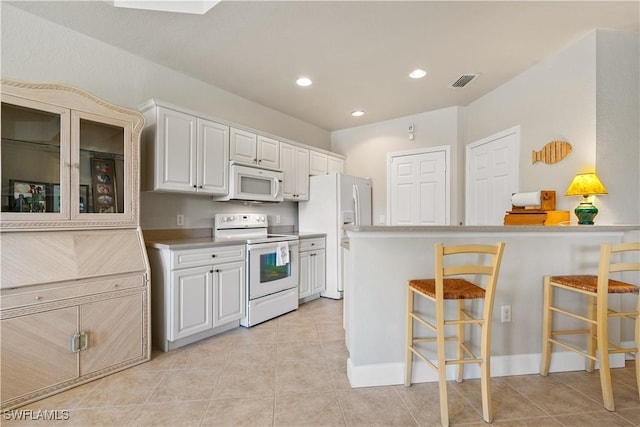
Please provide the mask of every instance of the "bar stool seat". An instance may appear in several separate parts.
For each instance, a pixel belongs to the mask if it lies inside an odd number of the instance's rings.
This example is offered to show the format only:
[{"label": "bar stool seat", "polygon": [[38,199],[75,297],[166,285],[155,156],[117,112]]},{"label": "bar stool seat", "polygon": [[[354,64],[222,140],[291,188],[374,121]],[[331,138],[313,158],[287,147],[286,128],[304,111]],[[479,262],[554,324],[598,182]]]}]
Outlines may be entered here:
[{"label": "bar stool seat", "polygon": [[[438,372],[441,421],[442,426],[449,426],[446,380],[446,365],[457,365],[457,381],[462,381],[464,364],[475,363],[480,365],[483,417],[486,422],[491,422],[490,367],[491,317],[497,279],[505,244],[486,245],[476,244],[458,245],[445,247],[438,242],[435,246],[435,278],[408,280],[407,285],[407,317],[406,340],[405,385],[411,386],[413,358],[414,354]],[[480,355],[474,354],[470,344],[465,339],[465,328],[468,324],[480,327]],[[420,296],[435,304],[435,322],[414,308],[414,296]],[[436,343],[437,361],[429,360],[415,344],[420,343]],[[457,318],[445,319],[444,301],[457,299]],[[435,337],[414,337],[414,321],[425,326],[435,333]],[[465,304],[469,300],[483,300],[482,312],[478,314]],[[449,340],[457,343],[455,357],[447,357],[444,344]],[[446,326],[454,326],[456,333],[447,337],[445,331]],[[484,277],[484,287],[470,281],[479,281]]]},{"label": "bar stool seat", "polygon": [[[622,256],[632,256],[635,251],[635,260],[640,256],[640,242],[613,245],[605,244],[601,245],[598,275],[570,275],[548,276],[544,277],[542,353],[540,374],[546,376],[549,372],[552,344],[585,356],[588,361],[586,371],[593,372],[596,362],[600,362],[600,377],[604,408],[610,411],[615,410],[609,358],[611,354],[635,353],[636,373],[636,380],[640,397],[640,298],[636,298],[636,310],[618,311],[609,308],[608,297],[612,294],[638,294],[640,288],[633,284],[609,278],[610,274],[633,271],[640,271],[640,262],[631,262]],[[634,322],[635,332],[634,345],[625,347],[609,341],[608,326],[609,318],[627,319]],[[584,295],[588,298],[586,308],[582,313],[554,302],[554,290]],[[571,329],[554,327],[554,317],[556,313],[586,323],[586,329]],[[587,335],[587,344],[582,346],[563,337],[574,335]],[[612,255],[617,256],[616,261],[612,261]]]}]

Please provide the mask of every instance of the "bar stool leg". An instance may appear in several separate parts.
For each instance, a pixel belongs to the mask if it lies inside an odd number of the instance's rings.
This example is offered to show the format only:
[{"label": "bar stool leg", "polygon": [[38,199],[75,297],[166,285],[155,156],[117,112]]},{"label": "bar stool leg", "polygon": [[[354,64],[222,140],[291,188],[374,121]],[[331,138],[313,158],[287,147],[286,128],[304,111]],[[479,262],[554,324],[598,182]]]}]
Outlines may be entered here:
[{"label": "bar stool leg", "polygon": [[596,313],[597,319],[597,345],[599,354],[600,370],[600,376],[604,407],[610,411],[615,411],[615,407],[611,379],[608,346],[608,341],[607,308],[606,301],[603,302],[603,298],[607,298],[607,294],[603,292],[598,296]]},{"label": "bar stool leg", "polygon": [[483,412],[483,417],[486,423],[491,423],[493,420],[491,397],[490,359],[491,355],[490,349],[491,341],[491,313],[485,310],[485,315],[481,326],[482,330],[481,335],[481,361],[480,365],[481,375],[481,388]]},{"label": "bar stool leg", "polygon": [[[465,342],[465,325],[461,323],[457,325],[457,355],[457,359],[460,360],[464,359],[464,351],[463,346]],[[465,299],[458,300],[458,320],[463,320],[465,316],[464,313],[465,305],[465,301]],[[457,376],[456,381],[459,383],[463,381],[464,371],[464,364],[460,363],[457,367]]]},{"label": "bar stool leg", "polygon": [[637,302],[636,313],[637,313],[635,321],[635,346],[636,350],[635,355],[635,365],[637,385],[638,391],[640,396],[640,293],[637,298]]},{"label": "bar stool leg", "polygon": [[436,334],[437,348],[438,366],[439,388],[440,411],[441,415],[441,425],[444,427],[448,427],[449,423],[447,392],[447,388],[446,351],[445,347],[446,343],[445,338],[444,315],[444,306],[443,301],[438,301],[436,304]]},{"label": "bar stool leg", "polygon": [[548,376],[550,362],[551,344],[549,340],[551,333],[553,319],[553,315],[550,309],[553,298],[553,293],[550,282],[550,276],[544,276],[543,301],[543,318],[542,327],[543,333],[540,374],[544,376]]},{"label": "bar stool leg", "polygon": [[405,363],[405,380],[404,385],[407,387],[411,385],[412,374],[412,370],[413,352],[410,350],[413,345],[413,319],[411,315],[413,311],[414,299],[414,292],[407,286],[408,291],[407,296],[407,312],[406,335],[406,345],[405,352],[406,350]]},{"label": "bar stool leg", "polygon": [[[589,327],[590,333],[588,337],[587,350],[592,357],[596,357],[597,343],[597,328],[595,323],[591,323]],[[595,321],[597,313],[596,312],[596,298],[591,296],[587,296],[588,300],[587,302],[588,306],[588,318]],[[587,363],[586,372],[593,372],[595,368],[595,359],[587,358]]]}]

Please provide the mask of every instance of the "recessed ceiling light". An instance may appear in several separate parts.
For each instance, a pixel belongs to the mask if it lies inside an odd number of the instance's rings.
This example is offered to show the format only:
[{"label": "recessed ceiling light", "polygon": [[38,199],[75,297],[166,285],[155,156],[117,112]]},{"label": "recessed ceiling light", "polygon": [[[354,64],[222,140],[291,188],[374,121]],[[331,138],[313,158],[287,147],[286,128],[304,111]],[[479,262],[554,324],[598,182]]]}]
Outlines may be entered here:
[{"label": "recessed ceiling light", "polygon": [[311,79],[310,79],[306,77],[301,77],[296,80],[296,84],[302,87],[307,87],[311,85],[312,83]]},{"label": "recessed ceiling light", "polygon": [[410,78],[416,79],[423,78],[428,73],[424,70],[420,69],[414,69],[409,75]]},{"label": "recessed ceiling light", "polygon": [[359,117],[364,115],[365,114],[364,111],[360,110],[354,110],[356,111],[352,111],[351,114],[354,117]]}]

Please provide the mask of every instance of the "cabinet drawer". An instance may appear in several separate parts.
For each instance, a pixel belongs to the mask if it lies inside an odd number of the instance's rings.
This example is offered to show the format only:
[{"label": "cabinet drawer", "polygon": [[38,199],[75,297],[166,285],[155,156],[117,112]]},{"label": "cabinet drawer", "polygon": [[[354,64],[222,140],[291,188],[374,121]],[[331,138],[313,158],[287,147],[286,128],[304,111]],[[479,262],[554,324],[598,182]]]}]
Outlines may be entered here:
[{"label": "cabinet drawer", "polygon": [[35,287],[30,287],[24,290],[18,289],[8,290],[4,292],[0,298],[0,308],[5,309],[77,297],[131,288],[144,286],[145,282],[143,274],[138,276],[78,282],[71,282],[64,284],[48,285],[39,289],[32,289]]},{"label": "cabinet drawer", "polygon": [[299,247],[299,251],[305,251],[321,249],[325,249],[325,238],[312,238],[308,239],[299,239],[300,246]]},{"label": "cabinet drawer", "polygon": [[231,246],[215,248],[181,250],[171,251],[171,268],[175,269],[200,266],[215,264],[222,262],[241,261],[245,259],[245,246]]}]

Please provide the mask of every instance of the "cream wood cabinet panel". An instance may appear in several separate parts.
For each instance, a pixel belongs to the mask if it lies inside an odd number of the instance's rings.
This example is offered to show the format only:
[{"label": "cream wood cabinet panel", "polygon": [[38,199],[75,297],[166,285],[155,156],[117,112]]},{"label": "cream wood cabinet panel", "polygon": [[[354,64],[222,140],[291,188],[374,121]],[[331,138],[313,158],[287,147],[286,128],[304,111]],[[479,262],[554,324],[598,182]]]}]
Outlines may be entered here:
[{"label": "cream wood cabinet panel", "polygon": [[150,101],[143,108],[147,124],[143,134],[143,146],[146,163],[145,176],[145,189],[152,191],[168,191],[205,194],[206,195],[227,194],[228,190],[229,127],[194,115],[163,106]]},{"label": "cream wood cabinet panel", "polygon": [[231,128],[230,135],[230,160],[245,164],[253,165],[273,169],[280,169],[279,144],[277,140],[239,129]]},{"label": "cream wood cabinet panel", "polygon": [[2,193],[0,218],[3,230],[117,227],[135,227],[138,223],[139,176],[139,138],[145,120],[140,113],[109,104],[82,90],[64,85],[28,83],[2,79],[1,84],[2,106],[2,124],[1,167]]},{"label": "cream wood cabinet panel", "polygon": [[246,301],[245,278],[245,245],[238,245],[190,249],[173,249],[166,247],[156,247],[152,245],[148,249],[149,256],[154,275],[152,276],[154,345],[167,351],[180,347],[238,326],[240,320],[245,314]]},{"label": "cream wood cabinet panel", "polygon": [[329,155],[328,158],[327,168],[327,172],[328,174],[335,173],[344,173],[344,161],[342,158],[334,157]]},{"label": "cream wood cabinet panel", "polygon": [[3,409],[17,407],[31,401],[37,400],[63,390],[109,374],[149,359],[148,302],[146,279],[144,275],[133,275],[110,281],[88,280],[84,289],[75,282],[55,284],[56,289],[49,290],[45,288],[35,291],[13,292],[2,297],[2,324],[1,357],[2,380],[1,385]]},{"label": "cream wood cabinet panel", "polygon": [[310,175],[323,175],[327,174],[328,168],[328,157],[326,154],[311,150],[310,149],[309,165],[310,163],[309,172]]},{"label": "cream wood cabinet panel", "polygon": [[301,201],[308,200],[309,194],[309,150],[294,145],[280,142],[280,161],[283,173],[283,196],[285,200]]},{"label": "cream wood cabinet panel", "polygon": [[70,351],[71,335],[77,331],[78,307],[68,307],[2,320],[2,338],[0,342],[2,353],[0,360],[2,373],[1,392],[3,403],[15,401],[20,398],[43,389],[70,381],[77,377],[77,354]]},{"label": "cream wood cabinet panel", "polygon": [[300,269],[299,298],[304,299],[311,296],[319,295],[326,287],[326,259],[325,238],[313,238],[309,239],[300,239]]}]

